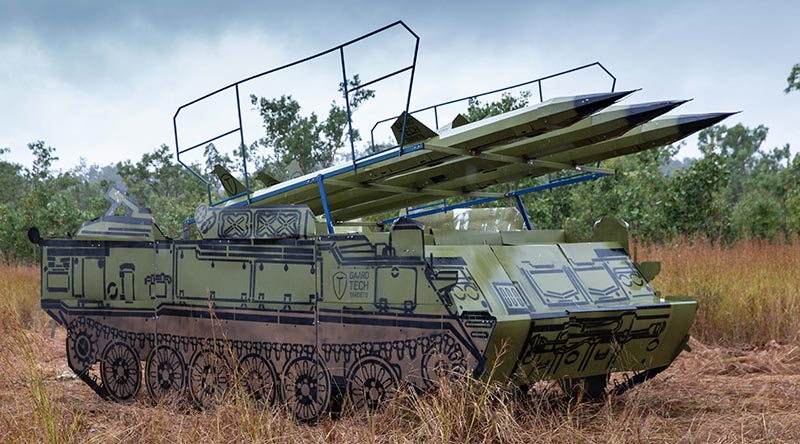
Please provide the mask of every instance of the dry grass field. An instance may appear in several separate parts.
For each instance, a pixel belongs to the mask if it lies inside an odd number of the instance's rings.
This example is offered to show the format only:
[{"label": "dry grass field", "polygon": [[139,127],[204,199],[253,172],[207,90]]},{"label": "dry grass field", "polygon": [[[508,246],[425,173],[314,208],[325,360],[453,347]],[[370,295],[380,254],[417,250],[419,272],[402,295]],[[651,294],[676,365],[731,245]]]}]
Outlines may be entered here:
[{"label": "dry grass field", "polygon": [[664,294],[688,295],[700,301],[698,316],[691,334],[704,343],[733,346],[746,345],[763,345],[773,340],[783,343],[798,343],[800,339],[800,239],[790,243],[771,243],[753,240],[740,241],[732,247],[701,240],[691,241],[683,240],[670,244],[640,247],[639,260],[661,260],[663,272],[653,281],[653,285]]},{"label": "dry grass field", "polygon": [[323,442],[341,443],[360,442],[663,443],[681,442],[742,443],[800,443],[800,335],[800,245],[743,242],[729,248],[704,242],[679,242],[673,245],[639,247],[639,260],[662,259],[663,271],[653,284],[665,294],[687,294],[700,300],[701,308],[693,328],[692,353],[683,353],[666,372],[629,392],[600,401],[576,403],[566,399],[553,383],[539,383],[524,400],[502,387],[477,381],[444,382],[438,392],[421,395],[403,392],[381,411],[371,414],[347,414],[337,419],[327,418],[314,427],[293,422],[285,412],[262,409],[235,393],[215,409],[201,412],[178,405],[152,406],[141,397],[130,406],[103,401],[79,380],[59,377],[68,372],[64,349],[65,331],[57,327],[53,337],[48,317],[38,308],[38,271],[32,267],[0,266],[0,435],[0,442],[128,442],[132,443]]}]

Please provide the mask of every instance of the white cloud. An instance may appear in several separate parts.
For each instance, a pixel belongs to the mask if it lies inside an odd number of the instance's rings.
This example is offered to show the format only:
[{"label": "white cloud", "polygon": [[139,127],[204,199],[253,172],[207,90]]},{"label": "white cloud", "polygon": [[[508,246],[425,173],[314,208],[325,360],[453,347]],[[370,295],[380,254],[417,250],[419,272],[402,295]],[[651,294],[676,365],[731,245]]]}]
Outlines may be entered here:
[{"label": "white cloud", "polygon": [[[159,3],[52,11],[50,5],[37,5],[6,12],[17,21],[4,23],[0,38],[0,145],[14,150],[6,158],[29,165],[25,143],[41,139],[58,148],[59,166],[66,169],[84,156],[89,163],[107,164],[125,159],[135,160],[164,142],[173,147],[172,115],[180,104],[235,80],[331,46],[402,17],[422,38],[412,108],[507,85],[599,59],[619,78],[618,89],[644,88],[627,101],[696,98],[675,112],[745,111],[723,123],[765,124],[771,129],[766,148],[789,142],[800,147],[800,94],[784,95],[782,91],[789,68],[797,62],[794,23],[800,9],[794,2],[762,4],[674,2],[660,5],[626,2],[603,6],[587,2],[546,5],[529,2],[493,4],[467,2],[458,6],[412,3],[409,10],[355,3],[333,6],[324,2],[310,7],[252,4],[226,7],[201,2],[194,9],[170,2],[166,8]],[[281,79],[304,105],[324,110],[336,92],[322,93],[327,84],[335,90],[337,64],[325,62],[334,72],[329,74],[307,71]],[[605,88],[604,79],[590,85],[594,77],[575,76],[575,86],[562,82],[545,82],[545,98],[559,92],[587,92],[585,88]],[[383,66],[401,55],[366,52],[362,67]],[[375,106],[378,119],[400,111],[395,104]],[[382,96],[396,103],[401,93],[383,91]],[[250,123],[246,130],[253,140],[258,125]],[[690,145],[682,154],[697,155]],[[268,92],[273,83],[258,83]]]}]

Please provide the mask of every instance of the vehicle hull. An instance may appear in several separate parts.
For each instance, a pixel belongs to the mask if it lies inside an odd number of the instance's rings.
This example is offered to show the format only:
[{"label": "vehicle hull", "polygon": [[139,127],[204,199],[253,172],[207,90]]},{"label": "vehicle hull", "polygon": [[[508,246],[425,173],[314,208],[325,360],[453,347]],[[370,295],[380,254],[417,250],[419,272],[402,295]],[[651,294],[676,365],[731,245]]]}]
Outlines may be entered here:
[{"label": "vehicle hull", "polygon": [[443,375],[464,375],[526,385],[542,379],[583,378],[620,371],[639,372],[669,366],[686,342],[697,304],[687,298],[662,298],[656,295],[617,243],[557,243],[519,244],[521,233],[505,232],[494,245],[447,245],[447,236],[427,233],[411,222],[403,231],[365,235],[330,235],[278,240],[238,239],[128,241],[60,239],[42,241],[42,307],[68,330],[67,349],[69,366],[103,396],[126,402],[145,390],[156,401],[178,394],[204,408],[218,401],[230,389],[240,384],[265,401],[289,403],[298,419],[314,419],[330,406],[338,392],[355,407],[373,407],[407,384],[424,390],[434,388]]}]

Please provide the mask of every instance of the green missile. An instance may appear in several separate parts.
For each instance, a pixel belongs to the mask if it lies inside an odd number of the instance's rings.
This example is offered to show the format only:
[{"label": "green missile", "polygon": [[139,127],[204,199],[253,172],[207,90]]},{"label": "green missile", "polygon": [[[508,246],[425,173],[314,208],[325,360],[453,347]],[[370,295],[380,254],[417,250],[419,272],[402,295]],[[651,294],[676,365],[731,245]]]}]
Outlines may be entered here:
[{"label": "green missile", "polygon": [[581,166],[674,143],[698,131],[716,124],[735,113],[735,111],[725,113],[712,113],[674,116],[661,118],[647,123],[636,128],[617,138],[534,160],[531,168],[523,169],[512,166],[500,170],[496,172],[506,179],[500,182],[493,177],[475,177],[470,186],[464,186],[461,190],[467,192],[473,189],[480,189],[493,184],[506,182],[532,176],[538,176],[560,169],[553,166],[537,165],[536,161],[546,164],[565,164],[575,166],[577,170]]},{"label": "green missile", "polygon": [[593,94],[553,99],[540,105],[523,108],[460,126],[440,134],[438,138],[431,138],[425,142],[434,144],[467,150],[477,149],[494,144],[523,137],[530,137],[546,133],[550,131],[568,127],[581,119],[609,106],[634,92],[633,91]]},{"label": "green missile", "polygon": [[[433,168],[414,172],[409,175],[398,176],[381,180],[380,183],[410,186],[422,188],[441,182],[441,178],[454,178],[463,177],[504,166],[510,163],[525,163],[528,159],[537,158],[610,139],[624,134],[639,125],[674,109],[687,101],[679,100],[615,106],[588,117],[566,128],[550,132],[534,137],[520,140],[509,144],[499,145],[467,157],[460,156]],[[425,146],[436,150],[429,141]],[[522,157],[514,160],[503,156]]]},{"label": "green missile", "polygon": [[[533,160],[528,168],[512,165],[502,168],[493,175],[479,175],[474,177],[467,183],[456,181],[449,185],[462,186],[461,190],[467,192],[472,189],[480,189],[490,185],[516,180],[526,177],[538,176],[560,169],[546,164],[567,165],[576,167],[580,166],[674,143],[698,131],[713,125],[736,113],[710,113],[706,114],[682,115],[662,118],[649,122],[634,129],[617,138]],[[503,181],[498,181],[497,177],[504,177]],[[536,164],[540,162],[546,165]]]},{"label": "green missile", "polygon": [[675,100],[626,105],[617,105],[589,117],[567,128],[537,137],[530,147],[524,145],[508,149],[497,148],[496,151],[511,155],[522,155],[535,158],[563,151],[572,148],[596,143],[619,136],[638,126],[664,114],[689,101],[690,100]]},{"label": "green missile", "polygon": [[713,125],[736,113],[709,113],[707,114],[683,115],[661,118],[647,123],[636,128],[617,138],[533,160],[529,168],[521,168],[517,165],[512,165],[497,171],[505,180],[499,182],[496,175],[482,175],[473,177],[469,184],[454,183],[454,185],[463,185],[462,191],[466,191],[483,188],[487,186],[532,176],[538,176],[560,169],[553,166],[537,165],[538,161],[545,163],[579,166],[613,158],[670,144],[680,140],[698,131]]},{"label": "green missile", "polygon": [[675,116],[658,119],[641,126],[616,139],[575,150],[569,156],[577,164],[585,164],[633,153],[673,143],[707,127],[712,126],[737,112],[729,112],[727,113],[711,113]]},{"label": "green missile", "polygon": [[[379,189],[370,194],[371,199],[365,199],[364,190],[341,193],[332,208],[336,208],[332,214],[337,220],[341,220],[429,202],[440,198],[445,191],[458,195],[472,192],[472,197],[486,197],[473,192],[492,184],[501,183],[532,175],[537,169],[536,163],[529,163],[531,159],[609,140],[626,133],[638,126],[683,104],[686,100],[616,106],[591,116],[567,128],[550,132],[534,137],[494,147],[476,155],[457,157],[443,164],[378,181],[379,185],[403,186],[421,191],[417,193],[381,193]],[[342,194],[350,194],[350,200],[341,200]],[[550,167],[535,175],[554,170]]]},{"label": "green missile", "polygon": [[[335,175],[335,179],[327,182],[326,186],[331,205],[338,205],[337,194],[376,180],[412,171],[418,171],[420,167],[444,161],[451,157],[464,155],[469,149],[480,148],[489,144],[506,142],[569,126],[593,113],[606,108],[634,91],[593,94],[552,99],[543,103],[455,128],[445,133],[424,140],[424,144],[446,145],[459,149],[454,153],[423,149],[387,159],[359,169],[355,173],[349,168]],[[323,171],[257,191],[252,199],[254,205],[307,203],[317,215],[323,210],[315,178]],[[410,133],[431,131],[409,116],[407,127]],[[306,181],[307,186],[291,187],[286,185]],[[245,199],[232,200],[228,205],[234,205]],[[420,129],[414,130],[415,125],[422,125]],[[394,189],[388,192],[398,192]]]},{"label": "green missile", "polygon": [[[491,185],[506,183],[527,177],[535,177],[554,171],[564,169],[563,166],[578,166],[674,143],[700,130],[716,124],[735,113],[711,113],[661,118],[638,127],[616,138],[537,159],[531,159],[529,164],[511,164],[497,169],[459,178],[428,189],[430,193],[445,191],[456,191],[464,196]],[[418,195],[384,195],[384,197],[372,200],[366,203],[342,208],[331,213],[336,220],[345,220],[404,207],[420,205],[437,199]],[[536,162],[547,163],[547,167]]]}]

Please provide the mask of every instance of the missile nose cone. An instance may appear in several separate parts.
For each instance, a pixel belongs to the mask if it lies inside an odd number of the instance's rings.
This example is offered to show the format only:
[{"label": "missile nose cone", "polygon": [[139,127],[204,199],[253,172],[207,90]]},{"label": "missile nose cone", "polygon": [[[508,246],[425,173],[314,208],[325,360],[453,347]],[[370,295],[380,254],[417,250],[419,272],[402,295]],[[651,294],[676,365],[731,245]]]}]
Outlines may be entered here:
[{"label": "missile nose cone", "polygon": [[653,102],[646,103],[640,104],[632,105],[632,109],[636,112],[646,112],[644,113],[659,111],[662,113],[665,113],[674,109],[692,100],[693,99],[684,99],[680,100],[673,100]]},{"label": "missile nose cone", "polygon": [[679,100],[652,102],[630,105],[627,119],[634,126],[651,120],[666,113],[691,100],[692,99],[686,100]]},{"label": "missile nose cone", "polygon": [[574,100],[575,109],[580,115],[587,116],[607,107],[638,90],[630,90],[628,91],[605,93],[591,94],[576,96]]},{"label": "missile nose cone", "polygon": [[707,113],[701,114],[683,115],[678,117],[678,125],[681,133],[687,135],[711,126],[716,124],[730,116],[740,112],[725,112],[723,113]]}]

